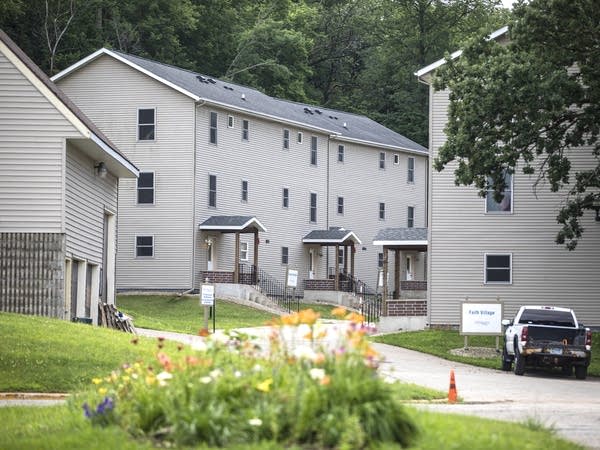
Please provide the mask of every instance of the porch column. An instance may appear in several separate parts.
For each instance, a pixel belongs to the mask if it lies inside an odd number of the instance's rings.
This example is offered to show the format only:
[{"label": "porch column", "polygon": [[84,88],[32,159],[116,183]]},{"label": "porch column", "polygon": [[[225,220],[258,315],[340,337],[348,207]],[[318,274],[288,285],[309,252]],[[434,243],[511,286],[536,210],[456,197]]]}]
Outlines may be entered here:
[{"label": "porch column", "polygon": [[400,297],[401,282],[400,280],[401,272],[400,268],[401,264],[401,253],[399,249],[395,249],[394,252],[395,259],[394,284],[394,298],[399,299]]},{"label": "porch column", "polygon": [[387,283],[388,269],[388,248],[384,246],[383,249],[383,267],[382,282],[383,288],[382,292],[383,306],[384,315],[387,315],[387,309],[388,289]]},{"label": "porch column", "polygon": [[348,248],[350,248],[346,245],[344,245],[344,273],[347,274],[348,272]]},{"label": "porch column", "polygon": [[239,268],[240,246],[240,234],[239,232],[235,232],[235,248],[234,269],[234,278],[233,282],[235,283],[239,283]]},{"label": "porch column", "polygon": [[[351,273],[350,272],[352,283],[354,283],[354,277],[355,257],[355,251],[356,251],[354,243],[353,242],[350,248],[351,250],[351,257],[350,261]],[[352,284],[351,286],[352,290],[354,290],[354,286]]]},{"label": "porch column", "polygon": [[336,244],[335,247],[335,259],[334,257],[335,265],[335,291],[339,291],[339,244]]},{"label": "porch column", "polygon": [[258,271],[258,260],[259,244],[259,240],[258,229],[254,229],[254,256],[253,261],[254,259],[253,265],[254,263],[253,276],[253,284],[256,284],[256,278]]}]

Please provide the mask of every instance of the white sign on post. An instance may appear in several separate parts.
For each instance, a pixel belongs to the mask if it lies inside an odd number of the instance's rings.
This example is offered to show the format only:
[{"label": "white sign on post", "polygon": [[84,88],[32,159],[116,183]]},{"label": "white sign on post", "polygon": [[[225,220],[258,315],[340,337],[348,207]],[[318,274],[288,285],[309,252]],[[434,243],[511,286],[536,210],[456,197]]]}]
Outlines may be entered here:
[{"label": "white sign on post", "polygon": [[460,335],[502,335],[502,326],[503,304],[499,302],[480,303],[472,302],[461,302],[461,314]]},{"label": "white sign on post", "polygon": [[206,306],[213,306],[214,304],[214,294],[215,290],[214,285],[202,285],[201,292],[201,305]]},{"label": "white sign on post", "polygon": [[288,269],[287,273],[286,284],[287,287],[295,288],[297,287],[298,275],[298,270]]}]

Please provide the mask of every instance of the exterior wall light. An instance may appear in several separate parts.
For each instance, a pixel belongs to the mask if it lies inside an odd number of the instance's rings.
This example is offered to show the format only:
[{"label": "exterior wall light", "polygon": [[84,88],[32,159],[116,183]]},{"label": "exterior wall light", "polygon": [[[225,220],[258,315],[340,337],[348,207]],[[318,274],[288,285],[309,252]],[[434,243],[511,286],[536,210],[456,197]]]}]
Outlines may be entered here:
[{"label": "exterior wall light", "polygon": [[101,178],[106,178],[108,171],[105,163],[103,162],[99,162],[98,164],[94,166],[95,171],[96,169],[96,174]]}]

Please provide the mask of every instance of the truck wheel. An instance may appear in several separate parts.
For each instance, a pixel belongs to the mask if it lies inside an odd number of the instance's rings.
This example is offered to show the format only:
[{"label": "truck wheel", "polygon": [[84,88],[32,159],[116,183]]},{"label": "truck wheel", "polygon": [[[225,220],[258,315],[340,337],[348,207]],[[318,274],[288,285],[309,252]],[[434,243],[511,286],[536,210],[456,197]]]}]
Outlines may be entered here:
[{"label": "truck wheel", "polygon": [[563,375],[566,376],[571,376],[573,372],[573,367],[570,365],[565,365],[564,367],[563,365],[561,370]]},{"label": "truck wheel", "polygon": [[502,357],[502,361],[501,370],[504,371],[511,371],[512,361],[506,350],[506,344],[504,344],[503,348]]},{"label": "truck wheel", "polygon": [[514,363],[514,373],[517,375],[523,375],[525,372],[525,357],[520,354],[518,348],[517,342],[515,340],[514,350],[515,348]]},{"label": "truck wheel", "polygon": [[575,375],[576,379],[584,380],[587,376],[587,366],[575,366]]}]

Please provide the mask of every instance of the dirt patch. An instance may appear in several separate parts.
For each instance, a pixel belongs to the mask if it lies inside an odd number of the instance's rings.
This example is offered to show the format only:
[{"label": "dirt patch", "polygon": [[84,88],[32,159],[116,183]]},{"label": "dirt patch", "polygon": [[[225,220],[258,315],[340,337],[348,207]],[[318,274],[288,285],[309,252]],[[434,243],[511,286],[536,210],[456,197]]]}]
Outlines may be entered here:
[{"label": "dirt patch", "polygon": [[475,358],[493,359],[501,354],[495,348],[481,347],[468,347],[466,348],[451,349],[450,353],[454,355]]}]

